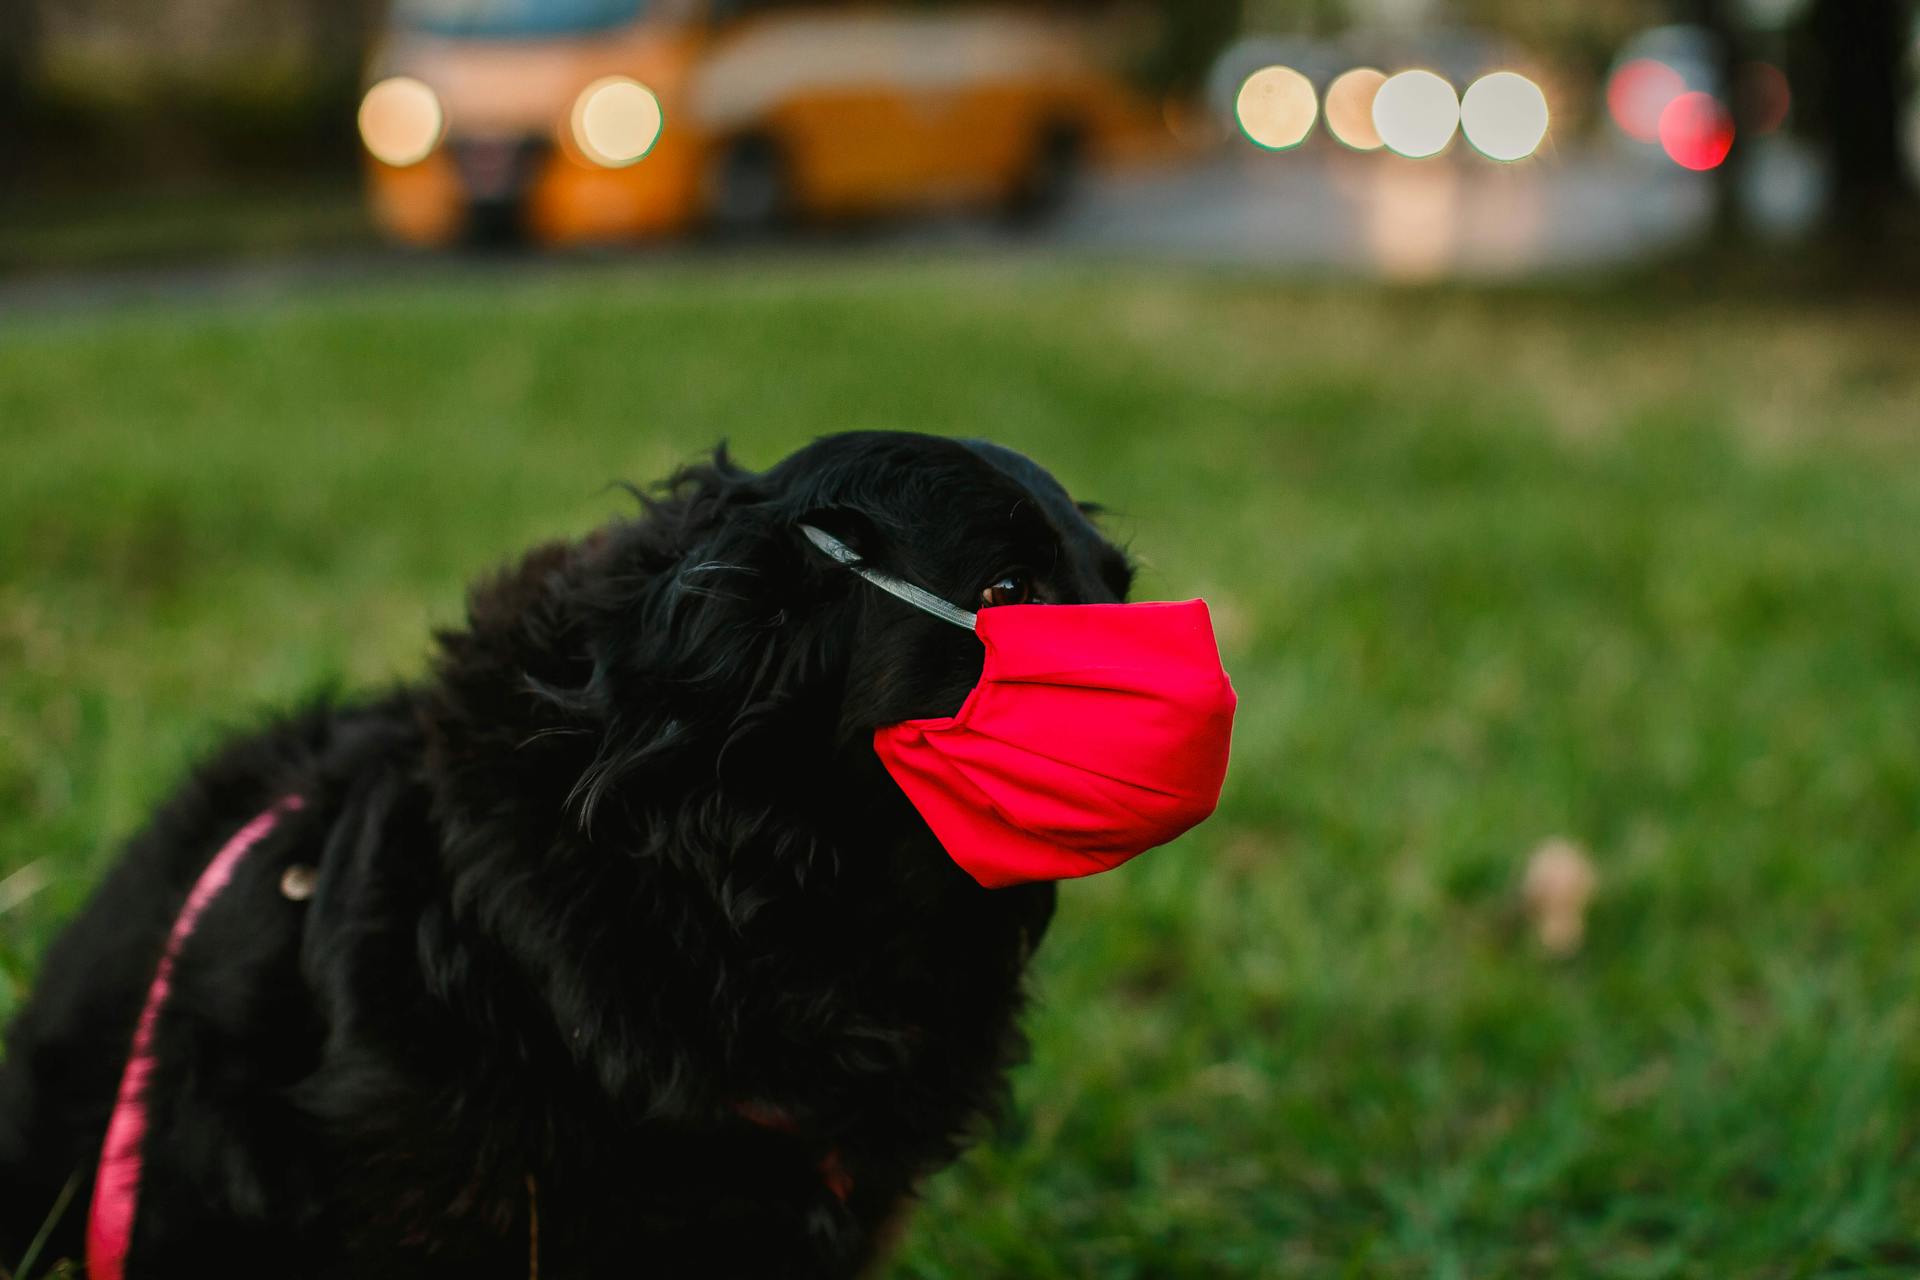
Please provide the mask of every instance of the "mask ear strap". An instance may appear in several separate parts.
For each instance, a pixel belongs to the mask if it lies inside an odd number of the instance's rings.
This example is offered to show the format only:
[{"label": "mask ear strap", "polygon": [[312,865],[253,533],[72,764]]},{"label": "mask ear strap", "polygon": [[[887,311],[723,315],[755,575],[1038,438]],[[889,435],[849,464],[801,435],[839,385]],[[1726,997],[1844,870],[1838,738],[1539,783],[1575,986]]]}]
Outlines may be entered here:
[{"label": "mask ear strap", "polygon": [[812,544],[843,566],[848,568],[874,585],[910,605],[950,623],[971,630],[976,630],[976,615],[955,606],[943,598],[908,581],[867,567],[856,552],[834,537],[815,527],[805,524],[798,526]]}]

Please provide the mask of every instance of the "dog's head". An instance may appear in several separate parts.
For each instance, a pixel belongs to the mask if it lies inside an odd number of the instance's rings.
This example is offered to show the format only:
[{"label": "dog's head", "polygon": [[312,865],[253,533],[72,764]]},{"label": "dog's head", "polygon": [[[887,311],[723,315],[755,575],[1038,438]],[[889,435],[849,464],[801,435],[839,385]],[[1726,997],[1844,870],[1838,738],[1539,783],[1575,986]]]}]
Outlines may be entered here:
[{"label": "dog's head", "polygon": [[799,554],[806,597],[846,653],[844,691],[839,709],[836,746],[862,742],[879,726],[954,712],[981,675],[982,648],[974,637],[870,588],[793,534],[803,524],[821,528],[848,545],[866,565],[917,584],[966,611],[1026,603],[1082,604],[1122,601],[1133,577],[1130,564],[1051,475],[1020,453],[989,443],[900,434],[860,433],[828,438],[792,456],[765,477],[777,495],[782,543]]},{"label": "dog's head", "polygon": [[[739,799],[845,794],[848,782],[872,782],[870,736],[878,726],[955,712],[981,674],[982,648],[974,637],[871,589],[806,540],[804,527],[822,528],[852,548],[867,565],[900,576],[969,611],[1005,604],[1118,602],[1133,576],[1128,561],[1054,478],[1024,456],[996,445],[901,433],[864,432],[824,438],[761,474],[742,470],[721,454],[670,479],[643,520],[617,534],[608,549],[611,591],[595,645],[613,716],[647,725],[637,747],[678,735],[714,748],[718,779]],[[617,748],[579,797],[585,815],[610,796],[621,771]]]},{"label": "dog's head", "polygon": [[[871,587],[808,540],[807,525],[838,537],[872,567],[907,580],[968,611],[1015,603],[1117,603],[1130,587],[1129,562],[1049,474],[1000,446],[908,434],[862,433],[825,438],[761,473],[740,468],[722,452],[643,496],[644,511],[576,545],[548,547],[473,595],[470,628],[446,636],[429,718],[435,729],[433,766],[456,898],[529,969],[547,974],[548,997],[566,1027],[599,1025],[630,996],[627,975],[698,964],[704,948],[740,945],[748,930],[793,959],[836,950],[815,935],[862,940],[868,973],[915,966],[928,946],[967,972],[966,998],[997,1017],[1012,1007],[1026,950],[1045,927],[1054,900],[1051,883],[986,892],[951,861],[874,753],[874,730],[906,720],[954,714],[982,674],[980,639]],[[624,1040],[590,1035],[610,1083],[627,1066]],[[992,1034],[957,1056],[1010,1053]],[[687,891],[709,906],[676,915]],[[818,1030],[780,1033],[801,1044]]]},{"label": "dog's head", "polygon": [[615,524],[580,546],[548,548],[474,595],[472,630],[447,637],[443,681],[469,705],[512,664],[513,699],[467,709],[464,720],[514,734],[514,775],[478,782],[476,793],[524,785],[539,755],[549,780],[566,779],[565,810],[589,834],[621,828],[664,853],[684,856],[690,802],[733,832],[708,831],[706,843],[750,843],[771,814],[787,825],[792,854],[923,830],[877,763],[870,740],[876,727],[955,712],[980,676],[984,653],[976,637],[873,589],[813,545],[802,530],[811,525],[845,542],[869,565],[917,584],[967,611],[1019,603],[1120,602],[1133,576],[1127,559],[1051,475],[1022,455],[991,443],[866,431],[823,438],[762,473],[738,467],[723,450],[643,496],[642,516]]}]

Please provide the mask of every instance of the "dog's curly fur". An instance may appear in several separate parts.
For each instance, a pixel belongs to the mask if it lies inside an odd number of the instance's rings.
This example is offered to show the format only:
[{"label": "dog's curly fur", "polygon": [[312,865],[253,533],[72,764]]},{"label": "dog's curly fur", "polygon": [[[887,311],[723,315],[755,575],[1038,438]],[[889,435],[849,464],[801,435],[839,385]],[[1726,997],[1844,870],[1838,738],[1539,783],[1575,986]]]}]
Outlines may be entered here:
[{"label": "dog's curly fur", "polygon": [[[430,677],[377,700],[312,709],[229,746],[161,809],[50,952],[0,1068],[0,1266],[15,1263],[71,1177],[78,1188],[45,1257],[79,1256],[89,1187],[134,1023],[171,922],[205,863],[240,826],[287,794],[302,797],[209,908],[179,959],[157,1032],[144,1181],[129,1276],[527,1276],[535,1236],[541,1276],[848,1276],[870,1264],[921,1178],[950,1161],[1000,1105],[1020,1040],[1023,969],[1054,908],[1051,884],[983,891],[947,858],[873,755],[875,726],[955,710],[981,671],[978,641],[881,594],[807,545],[798,525],[824,526],[872,560],[970,608],[1008,569],[1026,573],[1043,601],[1120,600],[1129,568],[1049,475],[998,446],[868,432],[819,441],[761,475],[718,455],[642,497],[644,510],[577,543],[547,545],[473,592],[467,627],[443,635]],[[318,869],[313,897],[293,902],[278,887],[290,865]]]}]

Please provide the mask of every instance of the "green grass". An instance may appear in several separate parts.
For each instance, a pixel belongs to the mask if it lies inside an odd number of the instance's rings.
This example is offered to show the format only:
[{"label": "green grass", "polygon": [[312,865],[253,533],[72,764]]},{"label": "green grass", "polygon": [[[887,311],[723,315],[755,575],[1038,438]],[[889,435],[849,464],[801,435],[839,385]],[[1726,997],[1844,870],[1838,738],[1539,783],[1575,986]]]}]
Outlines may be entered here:
[{"label": "green grass", "polygon": [[[1160,273],[980,263],[912,267],[756,261],[339,293],[298,303],[78,316],[0,331],[0,874],[33,866],[49,884],[0,917],[11,1002],[47,940],[149,805],[228,727],[323,686],[370,686],[420,670],[429,626],[457,618],[463,580],[535,538],[580,531],[625,505],[603,482],[655,476],[723,436],[757,464],[834,429],[894,426],[991,436],[1031,452],[1112,517],[1146,563],[1142,597],[1208,595],[1242,700],[1233,770],[1220,816],[1188,840],[1062,893],[1013,1129],[934,1182],[895,1273],[908,1278],[1228,1276],[1867,1276],[1920,1270],[1920,437],[1920,317],[1667,296],[1399,293]],[[1518,888],[1528,851],[1556,834],[1589,846],[1601,880],[1584,950],[1556,961],[1532,942]]]}]

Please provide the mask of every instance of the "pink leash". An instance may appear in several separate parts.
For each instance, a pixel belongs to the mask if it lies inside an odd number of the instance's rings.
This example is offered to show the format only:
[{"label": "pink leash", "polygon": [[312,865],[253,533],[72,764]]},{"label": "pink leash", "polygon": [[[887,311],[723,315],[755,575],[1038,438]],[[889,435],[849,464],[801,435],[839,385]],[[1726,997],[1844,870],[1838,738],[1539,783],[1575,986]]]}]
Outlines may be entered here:
[{"label": "pink leash", "polygon": [[88,1276],[93,1280],[122,1280],[138,1204],[143,1162],[142,1148],[148,1125],[145,1093],[154,1065],[152,1041],[159,1013],[169,994],[174,961],[207,906],[227,887],[244,856],[273,830],[283,813],[301,808],[301,798],[289,795],[242,827],[205,867],[173,925],[134,1032],[130,1057],[123,1072],[101,1154],[92,1197],[86,1243]]},{"label": "pink leash", "polygon": [[[86,1243],[88,1276],[93,1280],[123,1280],[138,1204],[143,1162],[142,1149],[148,1126],[145,1091],[154,1066],[152,1040],[159,1013],[169,995],[174,961],[207,906],[226,888],[244,857],[275,828],[282,814],[302,808],[302,798],[288,795],[240,829],[205,867],[174,923],[141,1012],[104,1141],[92,1197]],[[781,1132],[794,1132],[793,1119],[777,1108],[742,1103],[734,1110],[754,1124]],[[830,1191],[844,1203],[852,1191],[852,1182],[836,1149],[823,1158],[820,1171]]]}]

